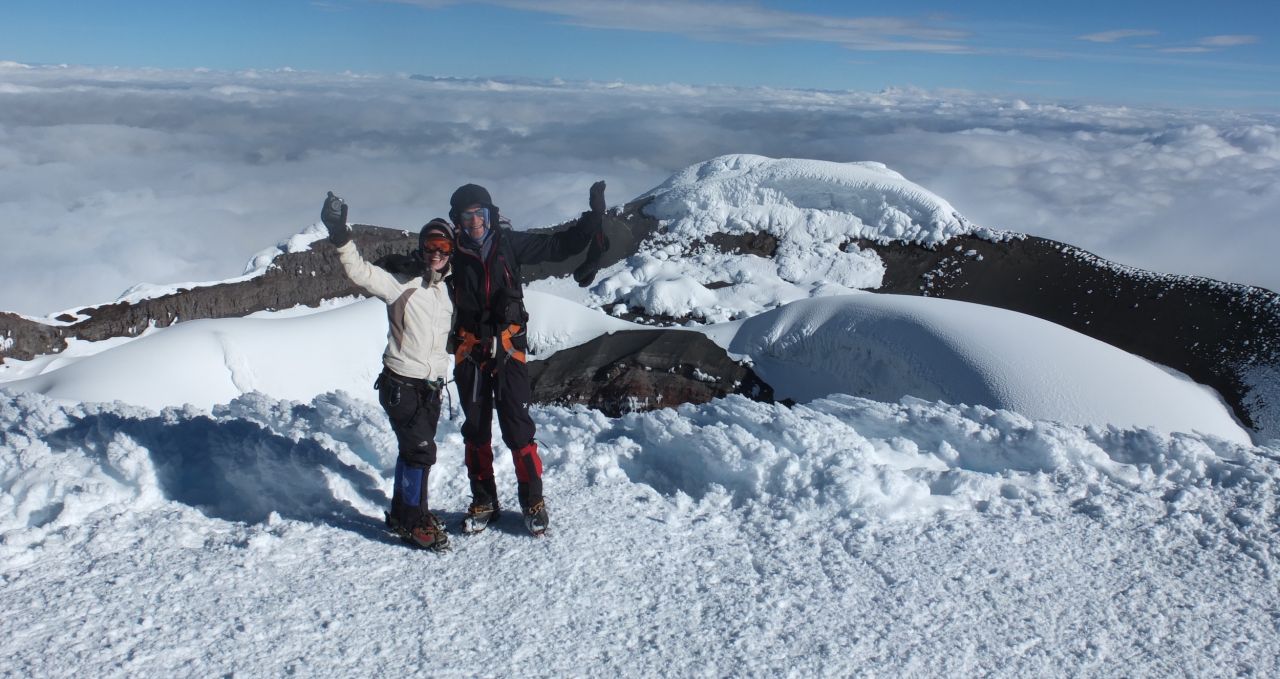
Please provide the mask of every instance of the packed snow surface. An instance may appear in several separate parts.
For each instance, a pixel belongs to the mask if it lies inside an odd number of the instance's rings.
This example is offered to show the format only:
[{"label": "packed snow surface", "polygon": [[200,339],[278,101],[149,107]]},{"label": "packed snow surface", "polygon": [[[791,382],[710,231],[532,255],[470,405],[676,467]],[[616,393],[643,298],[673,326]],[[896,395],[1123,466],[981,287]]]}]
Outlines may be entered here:
[{"label": "packed snow surface", "polygon": [[[553,528],[550,537],[535,540],[510,516],[479,537],[454,536],[455,551],[441,555],[408,549],[379,529],[395,454],[393,437],[378,406],[336,392],[297,403],[251,393],[210,411],[59,404],[39,394],[0,393],[1,658],[11,676],[575,676],[812,676],[1277,675],[1280,659],[1276,452],[1197,435],[1071,427],[990,409],[914,401],[894,404],[842,396],[788,408],[733,397],[716,403],[611,419],[585,409],[535,408]],[[468,499],[458,421],[445,419],[430,485],[434,509],[455,526]],[[499,463],[496,476],[505,506],[514,506],[514,472]]]},{"label": "packed snow surface", "polygon": [[206,408],[229,401],[243,393],[258,391],[306,401],[318,394],[337,389],[360,394],[371,393],[372,384],[382,368],[381,359],[387,328],[385,305],[377,300],[365,300],[313,314],[235,319],[204,319],[179,323],[127,343],[76,359],[46,373],[2,384],[15,389],[36,391],[67,401],[119,401],[158,409],[172,405],[191,404]]}]

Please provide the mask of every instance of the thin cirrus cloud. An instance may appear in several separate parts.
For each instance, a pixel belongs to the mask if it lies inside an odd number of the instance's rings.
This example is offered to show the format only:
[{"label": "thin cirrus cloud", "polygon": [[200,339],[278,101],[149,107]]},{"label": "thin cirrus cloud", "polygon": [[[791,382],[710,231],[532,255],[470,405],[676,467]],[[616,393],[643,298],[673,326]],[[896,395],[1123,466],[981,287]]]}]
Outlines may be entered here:
[{"label": "thin cirrus cloud", "polygon": [[1078,36],[1079,40],[1098,43],[1112,43],[1131,38],[1146,37],[1158,35],[1159,31],[1142,29],[1120,29],[1095,33]]},{"label": "thin cirrus cloud", "polygon": [[[1252,44],[1259,42],[1258,36],[1253,35],[1234,34],[1230,35],[1214,35],[1201,38],[1189,45],[1162,46],[1144,42],[1132,45],[1140,49],[1153,49],[1165,53],[1184,54],[1203,53]],[[1078,36],[1078,40],[1097,43],[1111,44],[1135,38],[1141,38],[1159,35],[1159,31],[1143,29],[1118,29]]]},{"label": "thin cirrus cloud", "polygon": [[468,79],[277,71],[227,72],[34,67],[0,63],[0,213],[5,214],[5,247],[0,249],[0,309],[38,315],[111,300],[134,284],[217,280],[239,275],[251,255],[315,223],[326,190],[347,198],[353,222],[412,229],[447,211],[449,193],[463,182],[481,183],[519,228],[557,223],[584,210],[589,184],[605,178],[611,205],[637,197],[688,165],[727,153],[883,163],[946,199],[974,223],[1062,240],[1126,264],[1280,289],[1272,254],[1280,248],[1273,215],[1280,214],[1280,119],[1273,114],[1214,113],[1026,102],[970,94],[896,90],[875,93],[555,81]]},{"label": "thin cirrus cloud", "polygon": [[[795,40],[836,44],[853,50],[952,53],[970,52],[972,48],[964,42],[970,35],[964,31],[900,17],[845,17],[775,10],[748,3],[661,0],[641,3],[612,0],[487,0],[484,4],[555,16],[567,24],[589,28],[677,34],[704,40],[731,41],[774,41]],[[386,0],[391,2],[434,8],[456,4],[448,0]]]},{"label": "thin cirrus cloud", "polygon": [[1252,45],[1258,41],[1258,36],[1209,36],[1200,38],[1194,45],[1190,45],[1170,47],[1161,47],[1162,53],[1177,54],[1198,54],[1221,50],[1227,47],[1238,47],[1244,45]]},{"label": "thin cirrus cloud", "polygon": [[1235,47],[1257,43],[1259,40],[1257,36],[1249,35],[1217,35],[1198,39],[1195,45],[1166,47],[1158,50],[1167,53],[1201,53],[1217,51],[1226,48]]},{"label": "thin cirrus cloud", "polygon": [[1200,45],[1211,47],[1231,47],[1257,43],[1259,39],[1257,36],[1249,35],[1216,35],[1203,38],[1198,41]]}]

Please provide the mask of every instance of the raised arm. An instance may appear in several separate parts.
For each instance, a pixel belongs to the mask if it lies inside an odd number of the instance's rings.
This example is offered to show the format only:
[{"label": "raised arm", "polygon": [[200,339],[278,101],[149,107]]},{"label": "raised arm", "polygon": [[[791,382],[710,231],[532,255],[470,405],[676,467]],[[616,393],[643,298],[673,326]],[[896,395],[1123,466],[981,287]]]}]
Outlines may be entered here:
[{"label": "raised arm", "polygon": [[388,303],[394,302],[402,293],[403,288],[397,279],[386,271],[367,262],[359,253],[351,237],[351,228],[346,222],[348,207],[343,200],[330,191],[327,195],[321,215],[321,219],[329,233],[329,242],[336,246],[340,262],[349,278],[359,287]]},{"label": "raised arm", "polygon": [[603,229],[603,217],[606,207],[604,195],[605,187],[605,181],[597,181],[591,186],[589,194],[589,203],[590,211],[598,217],[599,223],[590,238],[586,258],[573,273],[573,277],[580,287],[586,287],[591,285],[600,267],[600,261],[604,253],[609,247],[609,241]]},{"label": "raised arm", "polygon": [[533,263],[561,261],[584,250],[594,241],[598,241],[607,248],[607,243],[603,240],[602,227],[605,204],[604,196],[605,182],[599,181],[592,185],[589,196],[590,210],[585,212],[574,224],[565,230],[550,234],[536,234],[525,232],[510,232],[511,240],[514,252],[521,263]]}]

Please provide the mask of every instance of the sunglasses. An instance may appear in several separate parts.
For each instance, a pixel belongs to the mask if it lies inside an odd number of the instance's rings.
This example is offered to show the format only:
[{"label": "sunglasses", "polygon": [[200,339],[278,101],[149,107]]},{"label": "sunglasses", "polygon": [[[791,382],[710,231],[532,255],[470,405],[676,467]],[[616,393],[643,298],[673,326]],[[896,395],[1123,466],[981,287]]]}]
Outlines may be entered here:
[{"label": "sunglasses", "polygon": [[460,218],[462,221],[466,221],[477,218],[487,222],[488,216],[488,209],[484,207],[480,207],[460,212]]},{"label": "sunglasses", "polygon": [[451,248],[425,248],[423,251],[425,257],[433,257],[437,256],[444,257],[448,257],[451,253]]}]

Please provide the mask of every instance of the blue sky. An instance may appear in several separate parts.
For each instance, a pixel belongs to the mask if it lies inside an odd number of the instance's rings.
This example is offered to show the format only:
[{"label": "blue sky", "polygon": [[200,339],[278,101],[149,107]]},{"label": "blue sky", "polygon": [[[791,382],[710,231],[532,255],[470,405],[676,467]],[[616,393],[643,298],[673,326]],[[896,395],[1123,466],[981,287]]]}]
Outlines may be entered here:
[{"label": "blue sky", "polygon": [[1220,1],[1021,3],[989,2],[761,2],[705,0],[651,3],[573,0],[500,0],[485,2],[334,0],[116,1],[4,0],[0,21],[6,28],[0,59],[25,63],[135,67],[237,69],[290,67],[304,70],[610,80],[638,83],[674,83],[866,90],[900,87],[959,89],[1030,98],[1241,109],[1280,109],[1280,3]]}]

